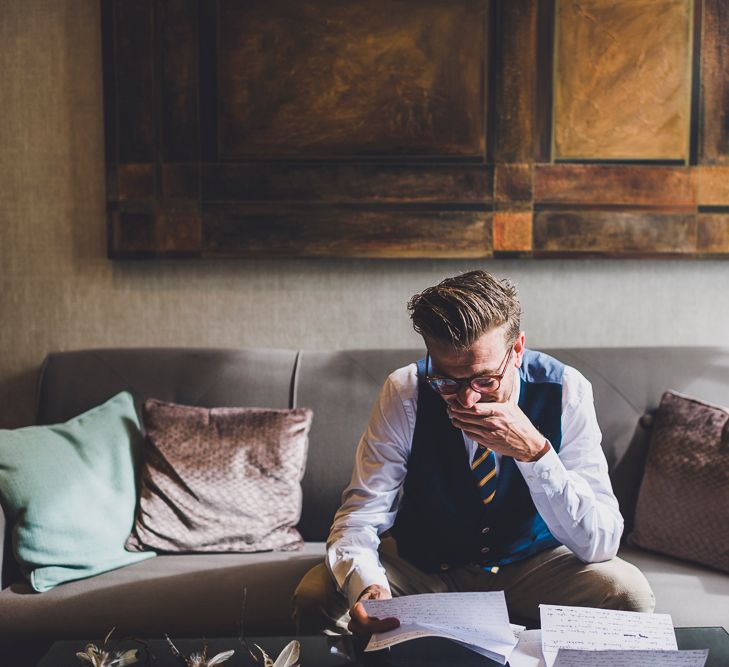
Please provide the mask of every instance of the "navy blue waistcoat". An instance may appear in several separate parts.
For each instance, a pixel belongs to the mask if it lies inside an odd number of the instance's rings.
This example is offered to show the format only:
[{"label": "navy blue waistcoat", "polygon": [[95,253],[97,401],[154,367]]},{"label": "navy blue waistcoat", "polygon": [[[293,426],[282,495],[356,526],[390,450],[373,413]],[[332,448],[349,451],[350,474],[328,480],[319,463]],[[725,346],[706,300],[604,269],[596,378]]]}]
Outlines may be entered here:
[{"label": "navy blue waistcoat", "polygon": [[[476,562],[486,566],[502,565],[522,559],[559,544],[535,508],[528,488],[512,457],[501,457],[495,498],[488,506],[482,503],[470,466],[462,432],[451,424],[446,411],[446,403],[424,380],[424,359],[418,362],[418,396],[416,421],[408,467],[396,520],[392,529],[401,556],[427,572]],[[520,382],[519,406],[557,452],[561,444],[562,386],[564,365],[549,355],[526,349],[519,372]]]}]

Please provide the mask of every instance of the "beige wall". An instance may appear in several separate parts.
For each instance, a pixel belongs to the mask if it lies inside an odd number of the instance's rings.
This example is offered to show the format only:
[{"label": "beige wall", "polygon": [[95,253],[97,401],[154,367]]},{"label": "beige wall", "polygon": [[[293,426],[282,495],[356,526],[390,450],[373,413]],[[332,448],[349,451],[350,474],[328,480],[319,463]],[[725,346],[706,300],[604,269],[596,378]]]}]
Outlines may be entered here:
[{"label": "beige wall", "polygon": [[[99,14],[99,0],[4,0],[0,1],[0,363],[0,428],[31,423],[36,370],[47,351],[100,346],[272,346],[316,349],[381,346],[394,347],[418,345],[403,307],[409,295],[446,275],[479,266],[478,262],[446,261],[289,260],[194,262],[110,262],[105,256],[104,171]],[[491,261],[479,265],[514,279],[520,284],[528,342],[534,346],[724,344],[729,333],[729,262],[579,260],[569,261]]]}]

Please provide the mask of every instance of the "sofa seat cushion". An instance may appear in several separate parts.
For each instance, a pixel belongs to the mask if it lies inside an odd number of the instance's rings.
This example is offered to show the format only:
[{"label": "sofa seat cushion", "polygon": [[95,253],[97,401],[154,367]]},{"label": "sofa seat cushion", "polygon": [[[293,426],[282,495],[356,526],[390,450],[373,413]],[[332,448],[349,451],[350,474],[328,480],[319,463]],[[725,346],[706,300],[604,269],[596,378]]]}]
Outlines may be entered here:
[{"label": "sofa seat cushion", "polygon": [[626,546],[620,549],[618,556],[635,565],[642,571],[651,585],[656,596],[656,612],[670,613],[675,627],[723,626],[729,632],[729,577],[718,571],[688,562],[636,548]]},{"label": "sofa seat cushion", "polygon": [[30,639],[41,637],[52,639],[100,638],[116,625],[115,636],[159,637],[166,633],[173,637],[238,636],[244,588],[248,589],[244,631],[246,635],[290,634],[294,632],[291,597],[298,583],[308,569],[323,561],[325,548],[323,543],[306,543],[301,551],[234,554],[165,555],[87,579],[61,585],[41,595],[32,592],[27,584],[14,584],[0,592],[0,639]]}]

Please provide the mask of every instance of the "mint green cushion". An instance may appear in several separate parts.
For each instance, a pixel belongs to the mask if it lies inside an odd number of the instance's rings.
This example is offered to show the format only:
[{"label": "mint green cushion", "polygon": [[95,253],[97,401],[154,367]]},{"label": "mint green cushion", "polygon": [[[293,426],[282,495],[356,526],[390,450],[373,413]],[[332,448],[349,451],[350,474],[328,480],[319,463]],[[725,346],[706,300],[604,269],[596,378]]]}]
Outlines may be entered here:
[{"label": "mint green cushion", "polygon": [[100,405],[62,424],[26,427],[14,430],[0,430],[0,501],[12,526],[13,550],[24,574],[35,591],[46,591],[61,583],[87,577],[153,557],[153,553],[129,553],[123,547],[134,523],[137,482],[136,477],[143,438],[131,395],[123,391]]}]

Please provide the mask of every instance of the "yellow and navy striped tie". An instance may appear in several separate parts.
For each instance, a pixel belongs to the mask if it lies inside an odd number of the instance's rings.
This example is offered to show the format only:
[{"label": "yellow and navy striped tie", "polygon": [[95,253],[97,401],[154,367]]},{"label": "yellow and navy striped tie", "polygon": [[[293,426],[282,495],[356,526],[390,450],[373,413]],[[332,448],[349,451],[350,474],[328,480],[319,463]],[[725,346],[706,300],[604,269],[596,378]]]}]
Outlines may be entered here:
[{"label": "yellow and navy striped tie", "polygon": [[480,494],[484,505],[491,503],[495,496],[497,483],[495,454],[489,449],[479,444],[471,468],[478,485]]}]

